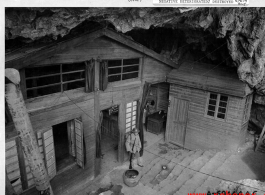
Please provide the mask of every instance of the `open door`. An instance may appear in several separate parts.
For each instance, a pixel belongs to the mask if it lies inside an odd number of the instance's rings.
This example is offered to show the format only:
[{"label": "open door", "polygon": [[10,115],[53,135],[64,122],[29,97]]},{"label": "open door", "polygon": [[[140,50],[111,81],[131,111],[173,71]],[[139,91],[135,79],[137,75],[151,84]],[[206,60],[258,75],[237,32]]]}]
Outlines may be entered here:
[{"label": "open door", "polygon": [[68,135],[69,147],[69,154],[73,156],[74,158],[75,156],[75,131],[74,124],[74,120],[70,120],[72,121],[67,121],[67,131]]},{"label": "open door", "polygon": [[51,180],[56,174],[56,165],[55,156],[54,145],[53,132],[52,128],[51,128],[46,131],[42,133],[43,147],[44,156],[46,164],[46,168],[49,176]]},{"label": "open door", "polygon": [[84,169],[84,156],[83,139],[83,125],[81,120],[79,119],[74,119],[75,133],[76,149],[76,161],[78,165]]},{"label": "open door", "polygon": [[170,96],[170,104],[167,122],[167,126],[166,141],[184,147],[185,142],[186,130],[187,120],[188,116],[189,102],[185,100],[178,99],[174,97]]}]

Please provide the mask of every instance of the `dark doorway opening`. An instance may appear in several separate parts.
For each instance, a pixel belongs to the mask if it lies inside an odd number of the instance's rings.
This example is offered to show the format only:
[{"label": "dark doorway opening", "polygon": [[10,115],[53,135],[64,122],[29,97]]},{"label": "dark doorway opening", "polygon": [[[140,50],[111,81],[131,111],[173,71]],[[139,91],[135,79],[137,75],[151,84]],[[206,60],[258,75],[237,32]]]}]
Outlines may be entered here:
[{"label": "dark doorway opening", "polygon": [[102,173],[116,166],[118,166],[118,154],[119,134],[120,134],[118,126],[118,117],[119,115],[118,110],[119,106],[113,106],[112,108],[108,109],[102,111],[103,115],[103,119],[101,129],[101,138],[102,158],[101,173]]},{"label": "dark doorway opening", "polygon": [[69,152],[69,143],[67,129],[67,122],[65,122],[53,126],[54,145],[55,150],[56,164],[57,173],[66,170],[67,168],[75,163],[75,159],[74,158]]}]

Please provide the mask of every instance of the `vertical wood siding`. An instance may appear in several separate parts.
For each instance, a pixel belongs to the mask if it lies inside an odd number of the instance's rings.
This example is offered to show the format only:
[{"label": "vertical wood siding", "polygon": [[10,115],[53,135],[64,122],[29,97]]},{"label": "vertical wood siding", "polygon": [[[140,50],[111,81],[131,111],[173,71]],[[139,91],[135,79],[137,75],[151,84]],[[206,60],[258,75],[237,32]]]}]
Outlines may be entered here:
[{"label": "vertical wood siding", "polygon": [[142,79],[143,77],[143,82],[146,81],[151,83],[154,82],[162,82],[166,81],[166,77],[168,73],[172,70],[172,68],[154,59],[149,57],[145,57],[143,61],[144,61],[143,74]]},{"label": "vertical wood siding", "polygon": [[[32,99],[26,100],[26,105],[29,112],[30,118],[34,131],[38,132],[47,127],[51,127],[51,126],[81,117],[84,129],[86,172],[88,177],[94,175],[94,166],[96,139],[95,133],[96,121],[99,120],[94,119],[95,109],[102,110],[106,109],[114,105],[119,105],[119,120],[118,118],[120,132],[121,134],[119,148],[119,160],[123,161],[125,152],[124,149],[125,123],[125,110],[126,103],[141,99],[142,92],[142,88],[144,81],[151,82],[162,82],[166,80],[166,75],[173,69],[169,66],[149,57],[143,57],[144,55],[137,51],[110,39],[101,37],[93,40],[86,41],[78,46],[59,53],[54,53],[54,55],[44,60],[37,62],[32,66],[41,66],[59,63],[65,63],[80,62],[88,60],[92,58],[109,59],[140,58],[141,68],[139,71],[139,78],[135,79],[122,81],[115,83],[109,83],[107,89],[104,91],[98,91],[99,99],[99,108],[95,108],[94,93],[84,93],[84,89],[77,89],[73,90]],[[26,161],[26,167],[28,183],[29,187],[35,185]],[[17,136],[13,131],[13,127],[10,127],[10,132],[6,137]],[[42,144],[44,143],[38,143],[43,152]]]},{"label": "vertical wood siding", "polygon": [[208,92],[206,91],[191,88],[187,88],[176,85],[170,85],[170,95],[177,98],[189,101],[188,121],[187,126],[186,132],[185,147],[192,149],[200,148],[205,149],[217,148],[218,149],[235,149],[239,145],[240,139],[240,135],[242,118],[243,110],[241,105],[242,99],[237,97],[229,96],[229,101],[227,109],[226,120],[218,120],[205,116],[205,112],[207,103]]}]

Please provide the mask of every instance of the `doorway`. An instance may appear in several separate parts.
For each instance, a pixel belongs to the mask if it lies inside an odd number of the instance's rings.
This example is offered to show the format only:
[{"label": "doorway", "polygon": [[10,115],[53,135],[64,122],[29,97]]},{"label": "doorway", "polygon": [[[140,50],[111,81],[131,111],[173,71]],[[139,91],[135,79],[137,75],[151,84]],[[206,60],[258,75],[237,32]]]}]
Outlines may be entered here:
[{"label": "doorway", "polygon": [[118,166],[119,162],[118,161],[118,154],[119,134],[120,134],[118,124],[119,112],[118,114],[119,106],[115,105],[117,106],[113,106],[110,108],[102,111],[103,117],[101,128],[101,147],[102,151],[101,162],[101,173],[102,173],[116,166]]},{"label": "doorway", "polygon": [[169,102],[169,84],[165,82],[160,82],[162,83],[151,84],[150,88],[146,97],[146,103],[144,113],[144,129],[144,144],[145,148],[147,148],[157,142],[164,139],[165,138],[166,126]]},{"label": "doorway", "polygon": [[54,145],[55,153],[56,167],[57,173],[63,171],[75,164],[75,160],[74,156],[70,153],[69,149],[70,141],[68,135],[67,126],[67,122],[64,122],[53,126]]},{"label": "doorway", "polygon": [[188,116],[189,102],[190,101],[179,99],[173,96],[170,96],[171,105],[169,111],[169,119],[167,122],[167,127],[166,140],[169,142],[179,146],[184,147],[185,144],[186,130]]}]

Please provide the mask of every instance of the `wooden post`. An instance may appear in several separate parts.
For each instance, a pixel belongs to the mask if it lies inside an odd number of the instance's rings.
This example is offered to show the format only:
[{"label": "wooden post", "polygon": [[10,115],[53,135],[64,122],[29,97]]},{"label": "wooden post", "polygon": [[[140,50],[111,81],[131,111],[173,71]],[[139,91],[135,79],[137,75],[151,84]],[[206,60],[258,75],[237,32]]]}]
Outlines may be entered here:
[{"label": "wooden post", "polygon": [[265,140],[265,123],[264,126],[259,138],[257,145],[255,149],[255,151],[256,151],[260,150],[258,149],[263,150],[259,148],[263,147],[262,146],[264,142],[262,141]]},{"label": "wooden post", "polygon": [[[100,62],[99,60],[95,60],[94,63],[95,63],[94,76],[94,111],[94,130],[97,138],[97,136],[99,136],[97,130],[99,130],[99,124],[100,108],[99,103],[100,105],[99,98],[99,80],[100,78],[99,71],[100,73],[99,68]],[[95,158],[95,177],[99,175],[101,172],[101,158]],[[101,140],[97,140],[96,138],[96,142],[101,142]],[[96,143],[100,145],[102,143]]]},{"label": "wooden post", "polygon": [[125,149],[124,151],[125,143],[125,134],[126,128],[125,130],[126,112],[126,103],[124,98],[123,97],[121,104],[119,106],[118,124],[119,130],[119,136],[118,153],[118,160],[120,163],[124,162],[125,158]]},{"label": "wooden post", "polygon": [[5,75],[11,82],[5,84],[5,96],[7,103],[9,109],[16,129],[18,132],[18,137],[21,144],[26,157],[29,163],[29,166],[33,175],[36,186],[36,188],[39,192],[39,194],[50,195],[54,195],[50,185],[48,176],[47,171],[45,168],[44,162],[41,156],[35,135],[30,121],[19,85],[20,81],[20,77],[18,71],[14,69],[5,69]]}]

